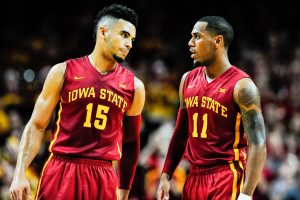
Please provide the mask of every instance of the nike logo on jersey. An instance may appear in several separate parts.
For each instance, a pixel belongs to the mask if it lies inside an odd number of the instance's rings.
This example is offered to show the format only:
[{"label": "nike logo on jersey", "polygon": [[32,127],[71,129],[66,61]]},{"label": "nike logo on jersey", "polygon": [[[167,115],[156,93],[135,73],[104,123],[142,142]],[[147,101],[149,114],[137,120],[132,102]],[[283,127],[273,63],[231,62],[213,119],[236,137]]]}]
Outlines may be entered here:
[{"label": "nike logo on jersey", "polygon": [[222,93],[224,93],[225,95],[226,89],[224,88],[219,88],[219,92]]},{"label": "nike logo on jersey", "polygon": [[188,88],[192,88],[198,85],[188,85]]},{"label": "nike logo on jersey", "polygon": [[84,79],[86,77],[84,76],[79,77],[81,76],[79,76],[75,76],[74,79],[77,80]]},{"label": "nike logo on jersey", "polygon": [[125,89],[126,89],[126,85],[124,84],[119,84],[119,87]]}]

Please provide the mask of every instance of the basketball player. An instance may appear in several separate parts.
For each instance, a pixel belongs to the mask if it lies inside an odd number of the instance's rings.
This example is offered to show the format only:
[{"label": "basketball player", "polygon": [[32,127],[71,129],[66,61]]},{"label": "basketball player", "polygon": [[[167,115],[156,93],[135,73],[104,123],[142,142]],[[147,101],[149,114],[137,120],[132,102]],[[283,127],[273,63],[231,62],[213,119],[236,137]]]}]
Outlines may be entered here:
[{"label": "basketball player", "polygon": [[[180,105],[175,129],[169,146],[157,193],[157,200],[169,199],[170,180],[176,167],[184,154],[190,164],[190,172],[185,184],[182,194],[182,199],[187,200],[246,200],[251,198],[261,174],[266,157],[266,143],[264,123],[260,102],[260,96],[257,87],[248,75],[230,63],[227,55],[228,47],[233,38],[233,30],[231,26],[224,18],[217,16],[206,16],[196,22],[191,33],[192,36],[188,44],[196,68],[183,75],[179,89]],[[249,142],[249,149],[245,148]]]},{"label": "basketball player", "polygon": [[[127,199],[135,171],[139,153],[139,136],[141,124],[141,113],[145,99],[145,90],[142,82],[120,64],[126,57],[132,47],[132,43],[136,35],[137,15],[133,10],[123,5],[114,4],[103,9],[99,13],[95,29],[96,37],[95,48],[90,55],[70,60],[56,65],[50,70],[41,93],[37,100],[31,117],[22,136],[14,177],[10,190],[12,199],[28,199],[31,195],[29,183],[25,175],[25,171],[39,150],[44,133],[53,111],[58,104],[59,109],[56,119],[56,125],[53,131],[51,143],[49,147],[50,156],[44,166],[38,186],[36,199],[48,199],[63,200],[70,199],[109,200],[122,199]],[[112,160],[119,160],[119,193],[118,189],[118,180],[112,164]]]}]

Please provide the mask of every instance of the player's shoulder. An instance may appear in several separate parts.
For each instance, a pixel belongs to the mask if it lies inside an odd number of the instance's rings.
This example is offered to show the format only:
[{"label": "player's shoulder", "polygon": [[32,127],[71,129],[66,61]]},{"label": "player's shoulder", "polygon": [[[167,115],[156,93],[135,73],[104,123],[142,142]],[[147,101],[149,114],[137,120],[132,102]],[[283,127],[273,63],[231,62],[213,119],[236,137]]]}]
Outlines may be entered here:
[{"label": "player's shoulder", "polygon": [[184,81],[191,71],[188,71],[186,72],[182,75],[181,80]]},{"label": "player's shoulder", "polygon": [[64,62],[56,63],[58,64],[53,65],[53,67],[51,68],[49,73],[64,75],[65,73],[67,64],[65,60]]},{"label": "player's shoulder", "polygon": [[204,68],[205,67],[197,67],[193,69],[184,73],[182,76],[181,81],[182,83],[185,82],[186,79],[191,78],[197,76],[201,73],[203,72]]},{"label": "player's shoulder", "polygon": [[135,76],[134,77],[134,89],[137,90],[145,90],[144,84],[140,79]]},{"label": "player's shoulder", "polygon": [[241,97],[252,97],[259,96],[259,91],[256,85],[253,81],[253,80],[247,77],[243,78],[238,81],[237,82],[234,87],[234,97],[235,99],[239,99]]},{"label": "player's shoulder", "polygon": [[255,84],[251,78],[250,75],[249,75],[243,70],[235,66],[232,66],[231,68],[234,74],[234,79],[236,80],[235,85],[235,90],[239,90],[240,88],[244,88],[245,85],[249,84],[250,89],[251,88],[256,85]]},{"label": "player's shoulder", "polygon": [[182,75],[179,87],[179,94],[182,94],[183,92],[183,88],[186,81],[187,77],[190,73],[192,71],[188,71],[186,72]]},{"label": "player's shoulder", "polygon": [[256,86],[252,79],[248,77],[243,77],[245,78],[242,78],[236,82],[235,87],[235,89],[249,89],[256,88]]}]

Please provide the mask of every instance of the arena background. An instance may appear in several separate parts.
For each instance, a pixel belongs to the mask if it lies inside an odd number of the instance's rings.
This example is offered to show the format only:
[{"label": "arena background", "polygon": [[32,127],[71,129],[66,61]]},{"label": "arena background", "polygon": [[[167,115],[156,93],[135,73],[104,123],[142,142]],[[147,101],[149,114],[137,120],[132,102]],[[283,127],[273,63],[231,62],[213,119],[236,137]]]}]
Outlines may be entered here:
[{"label": "arena background", "polygon": [[[292,199],[293,193],[300,199],[300,178],[299,173],[300,141],[300,42],[299,7],[288,1],[184,1],[133,0],[113,1],[41,1],[35,2],[31,1],[11,0],[0,6],[1,35],[0,56],[0,169],[0,199],[8,199],[8,193],[14,170],[19,142],[23,129],[31,114],[35,100],[41,90],[45,78],[51,66],[70,58],[79,57],[90,53],[94,46],[93,32],[94,28],[94,21],[99,10],[114,2],[124,4],[136,10],[139,16],[136,39],[133,48],[124,64],[136,74],[145,83],[147,95],[145,108],[142,115],[144,119],[141,136],[141,154],[137,171],[130,197],[133,200],[152,200],[157,186],[157,181],[172,132],[178,105],[178,84],[183,73],[191,69],[192,62],[187,45],[193,25],[201,17],[207,15],[219,15],[225,17],[232,25],[235,31],[235,38],[229,49],[229,57],[232,63],[250,74],[260,90],[267,131],[268,156],[263,174],[254,195],[254,200],[271,200]],[[28,171],[34,194],[40,171],[48,154],[47,150],[52,123],[49,124],[41,150]],[[173,181],[172,199],[178,199],[188,170],[188,166],[184,159],[175,174]]]}]

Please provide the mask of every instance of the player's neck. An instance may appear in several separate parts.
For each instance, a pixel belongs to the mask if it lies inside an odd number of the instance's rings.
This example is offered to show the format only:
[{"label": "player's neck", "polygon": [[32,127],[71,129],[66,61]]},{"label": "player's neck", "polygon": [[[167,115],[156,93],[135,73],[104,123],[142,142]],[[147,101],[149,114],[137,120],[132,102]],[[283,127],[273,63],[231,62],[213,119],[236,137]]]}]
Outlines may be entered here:
[{"label": "player's neck", "polygon": [[112,71],[116,68],[117,64],[118,63],[114,61],[110,61],[103,59],[101,59],[94,54],[96,53],[92,52],[88,57],[89,60],[93,67],[102,74],[106,74]]},{"label": "player's neck", "polygon": [[232,65],[231,65],[228,60],[228,62],[215,62],[215,63],[211,65],[206,67],[206,74],[207,80],[211,80],[211,81],[219,76],[229,69]]}]

